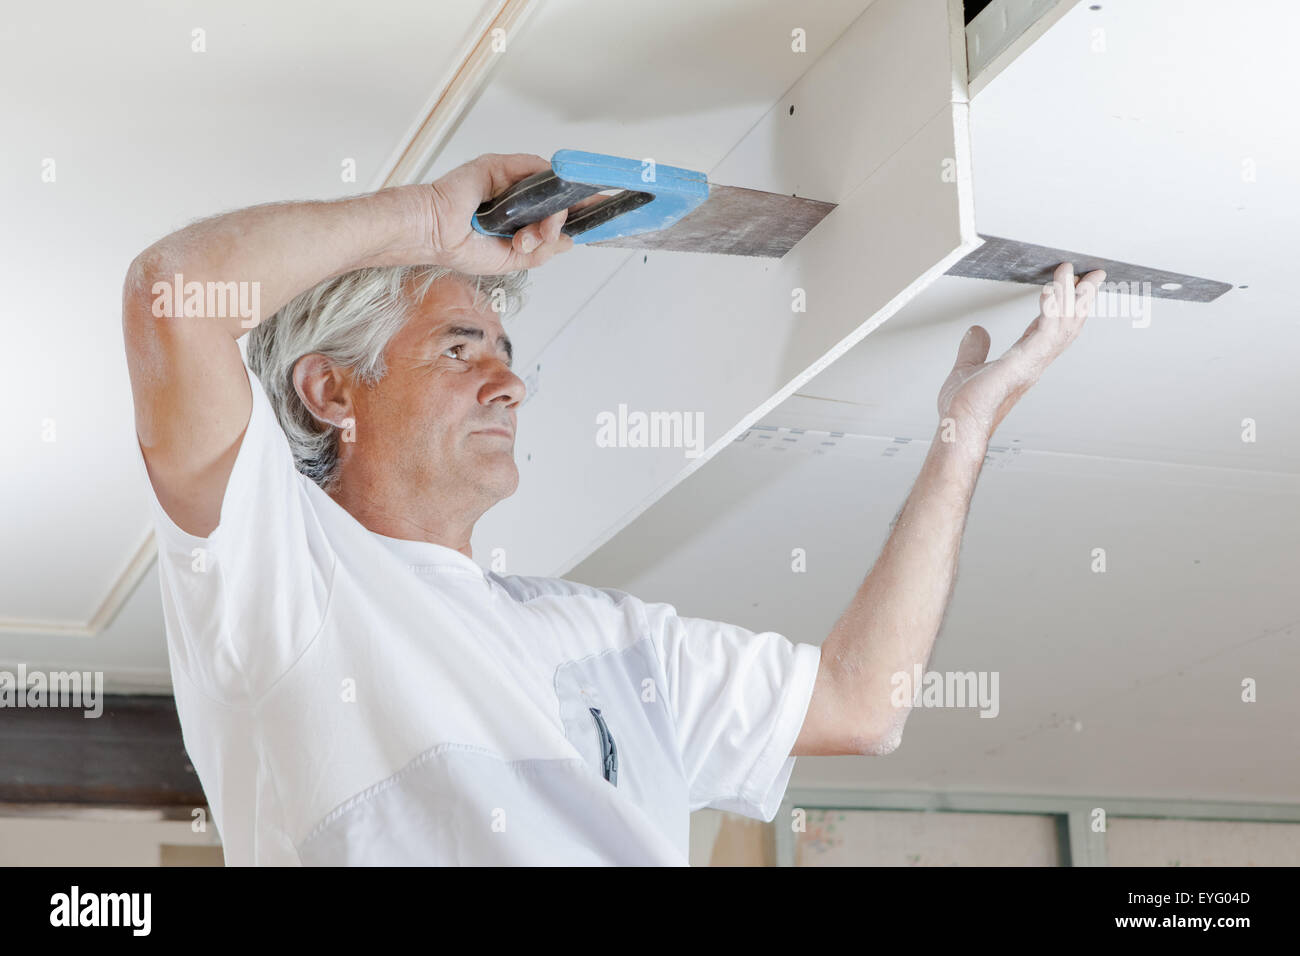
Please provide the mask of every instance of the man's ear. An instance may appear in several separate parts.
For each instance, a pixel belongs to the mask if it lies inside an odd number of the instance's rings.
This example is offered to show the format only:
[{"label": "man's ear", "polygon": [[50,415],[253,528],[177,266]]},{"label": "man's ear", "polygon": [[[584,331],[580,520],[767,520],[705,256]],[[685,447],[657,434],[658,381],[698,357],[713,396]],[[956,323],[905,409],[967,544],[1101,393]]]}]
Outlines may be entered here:
[{"label": "man's ear", "polygon": [[293,371],[293,383],[299,397],[307,408],[318,420],[341,428],[346,427],[345,421],[355,417],[352,394],[352,378],[348,371],[336,365],[327,357],[319,353],[309,353],[296,361]]}]

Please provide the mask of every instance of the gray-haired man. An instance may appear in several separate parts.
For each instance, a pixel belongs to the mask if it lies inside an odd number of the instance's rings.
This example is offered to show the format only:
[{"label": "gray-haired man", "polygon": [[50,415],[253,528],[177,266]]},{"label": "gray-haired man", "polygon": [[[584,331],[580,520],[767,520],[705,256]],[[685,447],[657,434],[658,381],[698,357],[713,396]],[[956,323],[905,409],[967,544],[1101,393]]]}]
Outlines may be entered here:
[{"label": "gray-haired man", "polygon": [[[340,201],[263,205],[196,223],[154,244],[133,261],[124,288],[124,325],[141,463],[151,489],[174,690],[185,741],[212,807],[230,864],[686,864],[690,811],[711,806],[771,821],[799,754],[885,754],[898,745],[908,708],[891,706],[891,676],[927,661],[950,591],[966,513],[990,435],[1012,405],[1078,333],[1101,275],[1077,283],[1063,265],[1037,319],[1003,358],[987,363],[988,333],[976,326],[968,333],[938,402],[942,430],[875,568],[821,647],[676,613],[672,606],[559,579],[495,574],[474,563],[469,542],[476,521],[519,484],[512,449],[523,388],[502,321],[518,304],[523,272],[570,248],[562,212],[505,240],[479,236],[469,225],[479,203],[548,164],[539,156],[492,154],[459,167],[437,181]],[[259,305],[269,318],[220,307],[234,299]],[[247,372],[236,341],[250,329]]]}]

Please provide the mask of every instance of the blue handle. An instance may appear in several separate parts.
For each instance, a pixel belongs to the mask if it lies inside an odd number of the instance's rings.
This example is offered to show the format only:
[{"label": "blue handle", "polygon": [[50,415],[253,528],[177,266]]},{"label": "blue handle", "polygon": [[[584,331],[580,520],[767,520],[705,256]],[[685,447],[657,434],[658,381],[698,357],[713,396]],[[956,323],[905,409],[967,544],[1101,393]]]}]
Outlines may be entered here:
[{"label": "blue handle", "polygon": [[662,230],[676,223],[708,198],[709,188],[705,173],[639,160],[568,149],[559,150],[552,156],[551,169],[532,175],[481,205],[472,219],[473,228],[482,234],[510,239],[517,230],[569,207],[581,199],[614,187],[625,191],[571,213],[561,230],[579,244]]}]

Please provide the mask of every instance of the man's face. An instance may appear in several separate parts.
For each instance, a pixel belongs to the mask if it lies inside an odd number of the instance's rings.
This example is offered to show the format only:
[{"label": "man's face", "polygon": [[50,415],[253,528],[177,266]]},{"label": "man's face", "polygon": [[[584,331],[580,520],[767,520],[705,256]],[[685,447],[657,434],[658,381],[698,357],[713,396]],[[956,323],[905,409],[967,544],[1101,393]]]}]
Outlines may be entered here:
[{"label": "man's face", "polygon": [[400,485],[413,488],[446,506],[455,502],[484,510],[515,492],[520,477],[513,457],[517,409],[525,394],[524,382],[510,370],[510,345],[498,316],[481,295],[476,309],[474,288],[454,276],[434,281],[424,299],[384,353],[388,370],[376,388],[356,387],[356,452],[383,463]]}]

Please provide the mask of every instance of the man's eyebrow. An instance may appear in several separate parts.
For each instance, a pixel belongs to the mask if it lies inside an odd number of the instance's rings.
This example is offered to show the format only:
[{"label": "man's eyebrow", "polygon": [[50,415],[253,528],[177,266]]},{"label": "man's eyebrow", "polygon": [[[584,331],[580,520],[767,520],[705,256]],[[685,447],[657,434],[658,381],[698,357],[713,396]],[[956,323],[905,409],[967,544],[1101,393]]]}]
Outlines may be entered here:
[{"label": "man's eyebrow", "polygon": [[[439,342],[458,337],[465,337],[480,341],[485,338],[485,332],[479,327],[451,326],[444,329],[436,336]],[[513,365],[513,346],[508,336],[503,335],[498,337],[497,345],[505,350],[508,360],[507,365]]]}]

